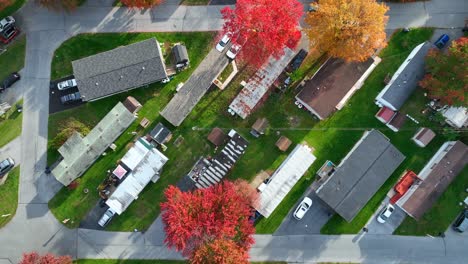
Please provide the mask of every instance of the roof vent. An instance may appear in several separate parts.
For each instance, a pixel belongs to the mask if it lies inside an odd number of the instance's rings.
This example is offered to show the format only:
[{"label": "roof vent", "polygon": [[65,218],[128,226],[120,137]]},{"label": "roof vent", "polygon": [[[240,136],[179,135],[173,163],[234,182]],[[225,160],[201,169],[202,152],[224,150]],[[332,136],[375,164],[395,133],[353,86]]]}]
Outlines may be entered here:
[{"label": "roof vent", "polygon": [[143,65],[142,70],[145,70],[145,67]]},{"label": "roof vent", "polygon": [[97,86],[100,84],[97,82],[94,84]]}]

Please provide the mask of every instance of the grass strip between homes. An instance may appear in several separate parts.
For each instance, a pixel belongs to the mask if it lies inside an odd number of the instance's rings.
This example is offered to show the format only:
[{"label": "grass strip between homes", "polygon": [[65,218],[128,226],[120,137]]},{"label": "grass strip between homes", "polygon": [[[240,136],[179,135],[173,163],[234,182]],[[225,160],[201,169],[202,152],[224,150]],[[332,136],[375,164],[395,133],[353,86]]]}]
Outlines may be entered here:
[{"label": "grass strip between homes", "polygon": [[21,135],[22,129],[22,119],[23,113],[17,111],[17,105],[22,105],[23,100],[19,101],[10,107],[13,107],[3,116],[5,117],[0,117],[0,148],[6,145],[10,142],[16,138]]},{"label": "grass strip between homes", "polygon": [[18,191],[19,187],[20,167],[18,166],[9,172],[8,177],[3,185],[0,185],[0,215],[7,215],[4,217],[0,217],[0,228],[6,225],[14,216],[16,212],[18,204]]}]

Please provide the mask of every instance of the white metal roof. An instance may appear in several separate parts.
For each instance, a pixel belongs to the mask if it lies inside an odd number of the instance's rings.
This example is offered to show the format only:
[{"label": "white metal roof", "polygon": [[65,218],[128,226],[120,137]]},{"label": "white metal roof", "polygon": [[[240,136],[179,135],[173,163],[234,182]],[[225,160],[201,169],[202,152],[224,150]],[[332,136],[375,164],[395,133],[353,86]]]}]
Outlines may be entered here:
[{"label": "white metal roof", "polygon": [[294,51],[288,48],[284,48],[284,53],[278,60],[271,55],[266,64],[265,63],[247,83],[241,91],[232,102],[229,107],[232,110],[243,119],[247,117],[266,93],[271,86],[294,56]]},{"label": "white metal roof", "polygon": [[148,148],[139,141],[137,141],[135,145],[130,149],[128,151],[120,161],[124,164],[131,170],[135,169],[136,166],[144,159],[146,155],[150,150],[149,148]]},{"label": "white metal roof", "polygon": [[468,119],[468,109],[465,107],[454,107],[452,106],[445,110],[442,114],[446,119],[447,122],[458,128],[464,127],[466,123],[467,125]]},{"label": "white metal roof", "polygon": [[306,145],[298,144],[291,153],[275,172],[271,177],[269,182],[261,193],[260,196],[260,206],[255,209],[265,217],[269,217],[276,208],[301,177],[303,176],[316,159],[316,158],[312,153],[312,149]]},{"label": "white metal roof", "polygon": [[[127,152],[128,155],[133,149],[133,154],[145,148],[149,150],[140,158],[138,163],[125,179],[112,194],[105,203],[119,215],[126,210],[131,203],[136,199],[137,199],[139,194],[154,177],[157,177],[155,181],[159,178],[159,172],[168,160],[169,159],[156,149],[154,148],[149,149],[139,141],[137,141],[134,147]],[[131,158],[132,162],[137,158]]]}]

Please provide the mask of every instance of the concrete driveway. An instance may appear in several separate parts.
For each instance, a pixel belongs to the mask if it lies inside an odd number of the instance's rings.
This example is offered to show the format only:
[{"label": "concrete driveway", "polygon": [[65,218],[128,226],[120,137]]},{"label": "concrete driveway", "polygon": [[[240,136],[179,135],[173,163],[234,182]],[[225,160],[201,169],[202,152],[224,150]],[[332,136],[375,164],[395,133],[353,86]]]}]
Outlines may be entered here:
[{"label": "concrete driveway", "polygon": [[376,220],[377,216],[381,211],[385,207],[388,205],[390,199],[387,195],[379,207],[374,213],[370,219],[366,226],[369,234],[386,234],[391,235],[396,229],[403,221],[406,217],[406,213],[402,209],[395,205],[394,204],[395,210],[390,217],[384,224],[380,223]]},{"label": "concrete driveway", "polygon": [[[306,192],[297,202],[291,209],[287,216],[284,219],[281,225],[273,235],[297,235],[316,234],[320,234],[320,230],[325,223],[333,216],[334,212],[321,200],[316,196],[315,191],[310,187]],[[311,198],[313,202],[312,206],[306,214],[300,221],[294,218],[293,215],[295,210],[305,196]]]}]

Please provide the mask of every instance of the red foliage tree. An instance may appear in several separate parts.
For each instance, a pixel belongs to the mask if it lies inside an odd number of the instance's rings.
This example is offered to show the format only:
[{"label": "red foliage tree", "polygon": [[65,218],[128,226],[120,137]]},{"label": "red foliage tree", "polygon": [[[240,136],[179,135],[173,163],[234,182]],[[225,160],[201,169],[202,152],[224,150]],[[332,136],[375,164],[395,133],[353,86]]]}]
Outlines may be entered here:
[{"label": "red foliage tree", "polygon": [[19,264],[72,264],[72,258],[69,256],[54,256],[53,254],[49,253],[46,254],[41,256],[36,252],[31,252],[29,253],[24,253],[22,258]]},{"label": "red foliage tree", "polygon": [[139,8],[140,9],[151,8],[160,4],[164,1],[162,0],[121,0],[120,2],[125,5],[129,7]]},{"label": "red foliage tree", "polygon": [[428,91],[428,96],[433,99],[440,99],[441,102],[448,105],[461,106],[466,106],[468,103],[468,37],[462,37],[453,41],[447,53],[443,53],[436,49],[431,50],[426,57],[426,74],[419,84],[420,86]]},{"label": "red foliage tree", "polygon": [[256,67],[261,66],[268,58],[271,55],[278,57],[283,54],[283,50],[286,45],[292,49],[298,44],[301,35],[299,27],[299,21],[303,13],[303,7],[301,3],[296,0],[238,0],[234,9],[227,7],[221,11],[222,15],[225,20],[222,33],[233,32],[233,40],[241,43],[246,41],[238,56],[242,60]]},{"label": "red foliage tree", "polygon": [[13,0],[0,0],[0,11],[4,9],[8,6],[10,6],[13,2]]},{"label": "red foliage tree", "polygon": [[223,239],[219,239],[203,244],[199,248],[195,250],[191,258],[191,264],[205,264],[209,263],[224,264],[248,264],[248,256],[247,252],[238,246],[234,241],[230,240]]},{"label": "red foliage tree", "polygon": [[[226,181],[217,185],[191,192],[182,192],[177,187],[171,186],[165,191],[167,201],[161,204],[162,218],[165,225],[166,237],[165,241],[168,246],[182,252],[185,257],[201,260],[201,252],[216,250],[216,255],[227,248],[232,248],[234,243],[239,250],[237,255],[248,256],[247,251],[253,243],[254,227],[249,218],[253,213],[252,206],[259,200],[255,190],[243,181],[230,182]],[[221,241],[227,240],[232,242]]]}]

